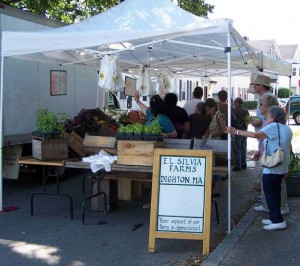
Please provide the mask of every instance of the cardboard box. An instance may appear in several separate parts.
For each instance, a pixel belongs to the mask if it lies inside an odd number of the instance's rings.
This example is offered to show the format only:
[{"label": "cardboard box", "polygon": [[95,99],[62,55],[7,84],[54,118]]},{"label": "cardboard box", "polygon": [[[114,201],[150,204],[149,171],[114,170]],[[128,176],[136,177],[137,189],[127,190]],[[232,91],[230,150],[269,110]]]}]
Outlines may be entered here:
[{"label": "cardboard box", "polygon": [[120,140],[118,141],[117,142],[117,164],[135,165],[139,165],[152,166],[153,164],[154,148],[159,147],[163,147],[163,142],[145,141],[136,141]]},{"label": "cardboard box", "polygon": [[43,138],[39,138],[33,137],[32,140],[32,156],[33,158],[45,161],[48,160],[63,160],[68,158],[68,144],[67,140],[63,138],[53,139]]}]

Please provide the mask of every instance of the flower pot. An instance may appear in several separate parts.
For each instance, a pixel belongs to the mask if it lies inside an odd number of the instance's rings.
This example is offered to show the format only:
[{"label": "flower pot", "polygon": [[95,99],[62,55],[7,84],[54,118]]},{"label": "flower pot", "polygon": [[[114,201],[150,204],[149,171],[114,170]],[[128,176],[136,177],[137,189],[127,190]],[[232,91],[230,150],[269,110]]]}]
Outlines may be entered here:
[{"label": "flower pot", "polygon": [[298,174],[293,174],[289,175],[287,179],[286,180],[287,196],[290,197],[296,196],[300,196],[300,173]]}]

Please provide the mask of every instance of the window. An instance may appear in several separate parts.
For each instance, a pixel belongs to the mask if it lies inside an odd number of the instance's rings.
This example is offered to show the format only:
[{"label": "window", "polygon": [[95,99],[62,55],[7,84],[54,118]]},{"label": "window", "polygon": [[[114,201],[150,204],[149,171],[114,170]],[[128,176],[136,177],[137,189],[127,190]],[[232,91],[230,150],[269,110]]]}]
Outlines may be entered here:
[{"label": "window", "polygon": [[292,76],[296,76],[296,68],[293,67],[292,70]]}]

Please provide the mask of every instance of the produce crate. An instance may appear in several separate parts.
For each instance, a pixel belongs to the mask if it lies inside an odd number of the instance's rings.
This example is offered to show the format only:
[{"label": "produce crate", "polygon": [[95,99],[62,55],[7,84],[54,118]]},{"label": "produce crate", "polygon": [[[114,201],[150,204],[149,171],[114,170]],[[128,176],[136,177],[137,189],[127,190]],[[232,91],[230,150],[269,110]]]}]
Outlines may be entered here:
[{"label": "produce crate", "polygon": [[143,133],[143,140],[146,141],[155,141],[160,142],[158,141],[163,141],[163,136],[160,134],[149,134]]},{"label": "produce crate", "polygon": [[81,156],[81,157],[85,155],[84,149],[83,146],[83,138],[80,137],[76,132],[72,131],[71,133],[64,132],[64,138],[67,139],[69,148],[74,151],[77,155]]},{"label": "produce crate", "polygon": [[50,160],[63,160],[68,158],[68,143],[66,139],[62,138],[57,138],[52,139],[48,138],[41,138],[33,137],[32,140],[32,156],[33,158],[45,161]]},{"label": "produce crate", "polygon": [[141,133],[137,134],[131,133],[127,133],[117,132],[116,136],[117,140],[143,140],[142,135]]},{"label": "produce crate", "polygon": [[151,141],[163,141],[163,139],[162,135],[158,134],[154,134],[138,133],[126,133],[118,132],[116,136],[117,140],[134,140]]},{"label": "produce crate", "polygon": [[112,137],[116,136],[116,132],[112,131],[109,127],[104,124],[102,125],[101,126],[98,131],[98,135],[103,136],[108,136]]},{"label": "produce crate", "polygon": [[116,138],[114,137],[100,136],[95,136],[87,134],[86,134],[83,141],[83,146],[85,153],[85,154],[90,155],[99,153],[100,150],[104,150],[109,153],[112,154],[116,154],[117,152],[115,148],[116,144]]},{"label": "produce crate", "polygon": [[163,142],[147,141],[136,141],[118,140],[117,143],[117,164],[136,165],[141,165],[152,166],[153,164],[154,148],[159,147],[163,147]]},{"label": "produce crate", "polygon": [[33,137],[42,138],[60,138],[62,136],[62,132],[58,130],[51,130],[47,131],[35,130],[37,131],[33,131],[32,134]]}]

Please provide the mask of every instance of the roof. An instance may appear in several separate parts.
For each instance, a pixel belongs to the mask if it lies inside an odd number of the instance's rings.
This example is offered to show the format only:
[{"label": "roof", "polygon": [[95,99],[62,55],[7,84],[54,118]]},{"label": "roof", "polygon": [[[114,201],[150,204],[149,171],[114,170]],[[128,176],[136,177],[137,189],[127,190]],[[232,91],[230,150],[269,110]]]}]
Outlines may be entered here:
[{"label": "roof", "polygon": [[283,60],[289,61],[293,61],[297,52],[299,48],[298,45],[279,45],[278,47],[279,49]]},{"label": "roof", "polygon": [[272,39],[273,40],[249,40],[248,43],[252,46],[258,51],[262,51],[263,53],[268,55],[274,58],[281,58],[281,55],[277,45],[276,40]]}]

